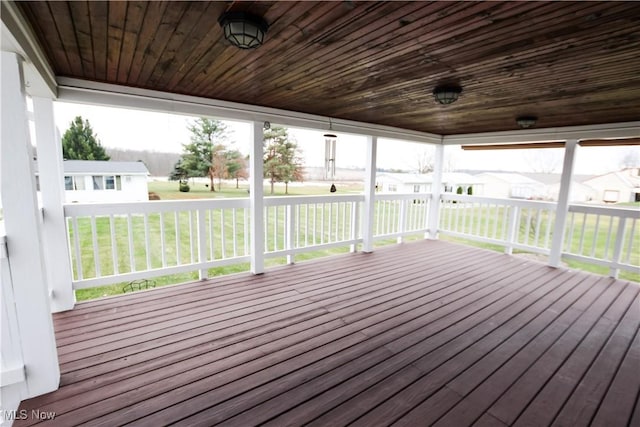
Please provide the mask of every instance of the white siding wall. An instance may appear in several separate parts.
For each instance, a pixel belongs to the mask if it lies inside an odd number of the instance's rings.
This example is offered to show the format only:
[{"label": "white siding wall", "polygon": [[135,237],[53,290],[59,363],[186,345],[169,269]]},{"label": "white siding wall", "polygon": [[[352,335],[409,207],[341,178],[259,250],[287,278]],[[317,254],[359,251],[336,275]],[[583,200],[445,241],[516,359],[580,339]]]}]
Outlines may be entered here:
[{"label": "white siding wall", "polygon": [[121,190],[93,190],[93,175],[89,176],[84,176],[76,175],[74,179],[81,179],[84,183],[85,190],[65,190],[65,202],[68,203],[80,202],[78,203],[91,202],[115,202],[138,201],[148,201],[148,195],[147,177],[142,175],[121,175]]}]

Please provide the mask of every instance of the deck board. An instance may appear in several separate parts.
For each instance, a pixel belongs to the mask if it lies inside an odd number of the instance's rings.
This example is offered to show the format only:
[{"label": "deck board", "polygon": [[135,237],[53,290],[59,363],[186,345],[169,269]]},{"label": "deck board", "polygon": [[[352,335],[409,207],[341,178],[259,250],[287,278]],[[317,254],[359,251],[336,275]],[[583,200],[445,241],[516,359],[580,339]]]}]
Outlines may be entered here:
[{"label": "deck board", "polygon": [[[377,249],[373,254],[356,253],[274,268],[259,276],[240,274],[82,303],[73,310],[54,316],[62,374],[60,390],[23,402],[20,409],[56,412],[55,425],[205,425],[348,425],[530,425],[575,424],[627,425],[638,411],[639,379],[632,374],[640,356],[640,285],[551,267],[530,260],[440,241],[425,241]],[[17,420],[16,426],[37,424],[37,420]]]}]

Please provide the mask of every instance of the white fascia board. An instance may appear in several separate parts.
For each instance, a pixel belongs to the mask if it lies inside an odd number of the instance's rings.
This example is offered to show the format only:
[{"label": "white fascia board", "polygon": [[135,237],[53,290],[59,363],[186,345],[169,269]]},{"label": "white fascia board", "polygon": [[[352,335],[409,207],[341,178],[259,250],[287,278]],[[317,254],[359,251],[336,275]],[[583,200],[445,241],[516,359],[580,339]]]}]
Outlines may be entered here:
[{"label": "white fascia board", "polygon": [[450,135],[443,136],[443,145],[475,145],[509,143],[526,143],[574,140],[597,139],[608,139],[640,137],[640,121],[633,122],[613,123],[596,125],[574,126],[496,132]]},{"label": "white fascia board", "polygon": [[127,108],[194,116],[206,116],[224,119],[252,122],[262,122],[266,121],[292,127],[324,131],[328,131],[330,122],[332,131],[339,133],[366,135],[424,143],[441,144],[443,139],[440,135],[368,123],[338,119],[286,110],[171,93],[89,81],[70,78],[58,77],[58,101]]},{"label": "white fascia board", "polygon": [[2,35],[1,40],[2,50],[19,54],[25,62],[23,67],[26,92],[30,95],[48,98],[54,98],[57,94],[57,85],[54,73],[33,31],[20,12],[14,2],[1,1],[0,15],[2,24]]}]

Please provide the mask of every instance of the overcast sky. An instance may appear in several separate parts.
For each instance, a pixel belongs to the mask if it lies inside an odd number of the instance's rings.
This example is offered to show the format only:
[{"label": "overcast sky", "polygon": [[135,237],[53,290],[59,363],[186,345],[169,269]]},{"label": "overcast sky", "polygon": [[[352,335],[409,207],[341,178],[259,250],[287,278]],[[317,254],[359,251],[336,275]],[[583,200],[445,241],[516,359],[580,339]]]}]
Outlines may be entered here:
[{"label": "overcast sky", "polygon": [[[62,135],[76,115],[80,115],[89,121],[103,146],[115,148],[147,150],[163,152],[182,152],[182,144],[189,142],[190,134],[186,126],[196,118],[171,114],[55,102],[55,121]],[[530,172],[539,171],[545,164],[556,163],[558,173],[562,166],[562,149],[483,151],[464,151],[457,147],[447,147],[445,151],[446,165],[451,169],[488,169]],[[413,169],[417,168],[417,159],[424,151],[433,152],[433,146],[403,141],[380,139],[378,150],[378,168]],[[618,169],[624,153],[632,149],[628,147],[612,147],[608,148],[592,147],[586,148],[578,147],[575,172],[581,174],[596,174]],[[366,148],[366,138],[361,136],[338,134],[336,162],[338,167],[364,167]],[[324,161],[324,143],[323,132],[300,129],[289,129],[302,150],[306,166],[321,166]],[[239,151],[249,152],[250,124],[224,120],[228,127],[230,139]]]}]

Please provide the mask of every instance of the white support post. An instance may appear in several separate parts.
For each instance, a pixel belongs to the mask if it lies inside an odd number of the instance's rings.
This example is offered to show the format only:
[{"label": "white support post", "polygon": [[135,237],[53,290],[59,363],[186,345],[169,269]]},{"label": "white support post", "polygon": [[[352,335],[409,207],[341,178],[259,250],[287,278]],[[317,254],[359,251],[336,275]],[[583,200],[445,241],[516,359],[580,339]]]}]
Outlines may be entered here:
[{"label": "white support post", "polygon": [[250,224],[251,244],[250,248],[251,266],[251,272],[254,274],[262,274],[264,271],[264,198],[263,175],[263,123],[259,122],[253,122],[252,131],[252,144],[250,156]]},{"label": "white support post", "polygon": [[67,231],[63,208],[64,198],[64,178],[62,148],[55,125],[53,111],[53,102],[51,98],[34,97],[33,101],[37,155],[40,188],[43,212],[43,250],[51,295],[51,306],[52,312],[59,312],[72,309],[75,304],[75,294],[72,287],[72,275],[70,261]]},{"label": "white support post", "polygon": [[15,305],[20,336],[21,349],[26,372],[27,397],[36,396],[58,389],[60,374],[44,262],[39,208],[37,204],[34,172],[32,166],[31,145],[29,139],[26,103],[21,58],[15,53],[1,52],[1,107],[0,170],[1,192],[10,269],[14,288]]},{"label": "white support post", "polygon": [[517,234],[517,227],[518,219],[520,215],[520,208],[517,206],[509,206],[509,213],[508,218],[507,233],[505,245],[505,254],[511,255],[513,252],[513,244],[515,243]]},{"label": "white support post", "polygon": [[614,266],[611,266],[609,276],[617,279],[619,275],[619,270],[618,266],[620,263],[625,237],[626,221],[626,217],[619,217],[618,228],[616,235],[616,238],[614,246],[614,250],[612,258],[612,262]]},{"label": "white support post", "polygon": [[[398,219],[398,233],[404,233],[406,229],[407,212],[409,208],[408,206],[409,200],[403,199],[399,201],[400,205],[400,209]],[[403,236],[401,235],[397,237],[397,243],[399,244],[403,242]]]},{"label": "white support post", "polygon": [[563,246],[566,221],[568,214],[568,207],[575,156],[578,140],[567,140],[565,144],[565,149],[561,181],[556,211],[554,228],[549,258],[549,265],[557,268],[560,264]]},{"label": "white support post", "polygon": [[442,204],[440,200],[442,189],[442,177],[444,165],[444,145],[435,145],[434,166],[434,170],[432,175],[431,194],[432,194],[429,212],[428,226],[429,232],[425,237],[434,240],[438,238],[439,218]]},{"label": "white support post", "polygon": [[[295,230],[297,226],[294,214],[295,208],[291,203],[286,206],[286,216],[285,220],[286,228],[286,239],[285,244],[287,250],[293,250],[295,246],[294,242],[295,240]],[[287,255],[287,264],[293,264],[295,261],[295,256],[291,253]]]},{"label": "white support post", "polygon": [[[197,227],[198,237],[197,241],[198,253],[198,261],[202,263],[206,262],[207,252],[207,239],[206,220],[205,209],[197,209]],[[208,268],[204,268],[199,270],[199,280],[206,280],[208,277]]]},{"label": "white support post", "polygon": [[376,173],[377,143],[377,136],[367,136],[367,150],[365,178],[364,197],[364,208],[362,224],[363,248],[363,252],[369,253],[373,251],[373,230],[375,207]]},{"label": "white support post", "polygon": [[[359,202],[355,201],[351,205],[351,239],[355,241],[359,238],[358,232],[359,234]],[[354,243],[350,245],[350,252],[354,254],[357,250],[357,244]]]}]

